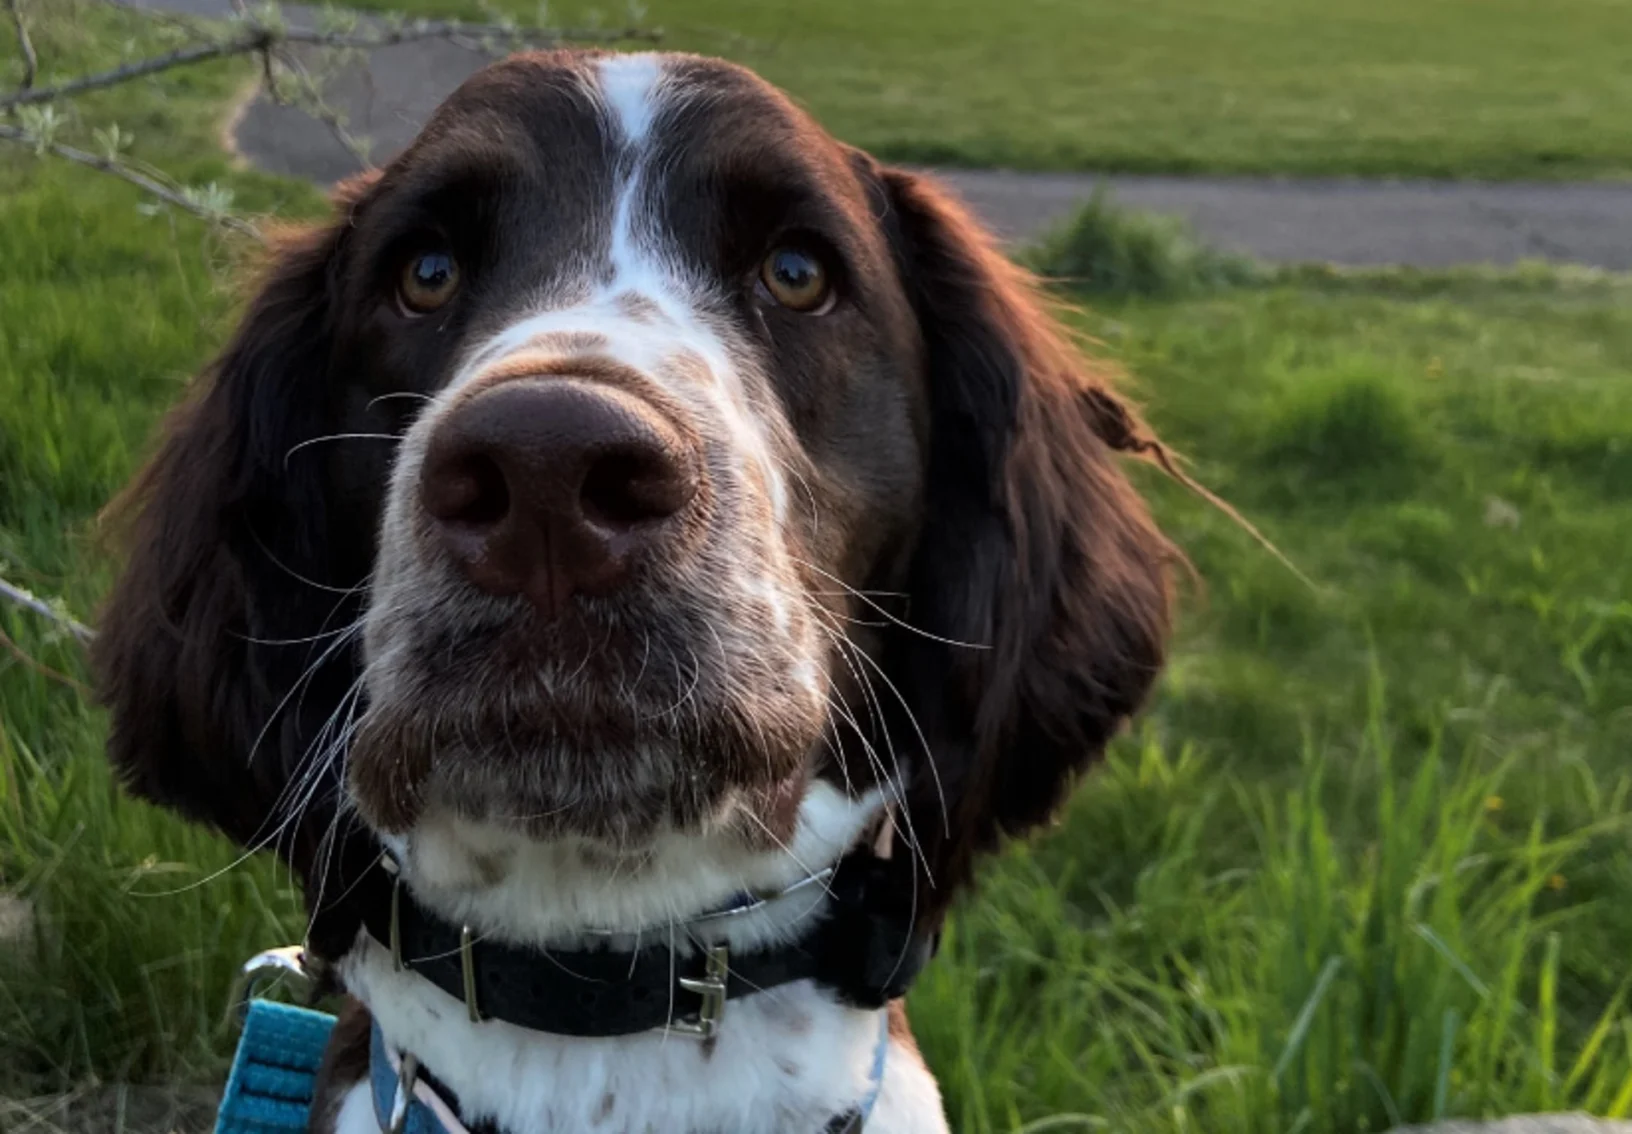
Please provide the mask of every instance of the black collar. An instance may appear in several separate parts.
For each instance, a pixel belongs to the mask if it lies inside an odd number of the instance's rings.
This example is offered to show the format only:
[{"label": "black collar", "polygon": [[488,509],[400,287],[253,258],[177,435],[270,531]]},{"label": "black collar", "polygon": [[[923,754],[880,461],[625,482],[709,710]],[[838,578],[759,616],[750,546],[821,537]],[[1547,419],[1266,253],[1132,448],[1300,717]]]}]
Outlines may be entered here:
[{"label": "black collar", "polygon": [[533,1031],[572,1036],[614,1036],[666,1027],[706,1038],[728,1022],[727,1002],[795,980],[812,979],[855,1008],[879,1009],[903,994],[936,950],[939,932],[913,928],[910,862],[881,859],[863,848],[841,858],[827,884],[831,900],[794,941],[753,950],[672,948],[667,939],[631,949],[548,949],[489,941],[424,909],[381,858],[350,888],[344,903],[368,933],[408,969],[467,1005],[473,1019],[498,1019]]}]

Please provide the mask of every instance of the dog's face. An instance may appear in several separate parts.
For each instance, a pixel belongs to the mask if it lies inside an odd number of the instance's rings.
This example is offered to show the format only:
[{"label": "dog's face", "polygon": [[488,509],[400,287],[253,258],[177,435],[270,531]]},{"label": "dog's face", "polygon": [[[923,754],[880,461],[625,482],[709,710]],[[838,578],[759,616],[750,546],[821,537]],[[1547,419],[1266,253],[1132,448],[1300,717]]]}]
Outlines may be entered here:
[{"label": "dog's face", "polygon": [[666,837],[706,834],[769,849],[785,843],[816,780],[855,796],[882,785],[899,795],[932,882],[961,882],[973,851],[1039,820],[1149,689],[1166,637],[1166,547],[1112,461],[1147,442],[1136,420],[1083,366],[1020,276],[934,187],[835,142],[777,92],[738,67],[693,57],[551,54],[514,57],[471,78],[385,171],[342,188],[338,221],[287,240],[238,334],[140,482],[133,557],[107,609],[98,658],[114,720],[113,754],[138,790],[219,824],[245,843],[287,833],[286,854],[306,868],[343,791],[375,830],[398,836],[449,816],[544,842],[572,839],[621,853]]},{"label": "dog's face", "polygon": [[366,483],[384,490],[360,508],[382,516],[367,618],[364,716],[351,754],[351,786],[367,818],[391,830],[408,829],[426,806],[552,832],[638,842],[659,827],[740,821],[745,833],[784,838],[834,699],[859,697],[836,644],[853,627],[859,600],[844,589],[898,589],[922,482],[927,406],[918,333],[859,161],[824,138],[776,93],[740,71],[700,60],[629,57],[516,62],[478,77],[444,106],[417,145],[357,202],[341,273],[357,287],[340,304],[356,321],[339,332],[351,410],[343,432],[403,434]]}]

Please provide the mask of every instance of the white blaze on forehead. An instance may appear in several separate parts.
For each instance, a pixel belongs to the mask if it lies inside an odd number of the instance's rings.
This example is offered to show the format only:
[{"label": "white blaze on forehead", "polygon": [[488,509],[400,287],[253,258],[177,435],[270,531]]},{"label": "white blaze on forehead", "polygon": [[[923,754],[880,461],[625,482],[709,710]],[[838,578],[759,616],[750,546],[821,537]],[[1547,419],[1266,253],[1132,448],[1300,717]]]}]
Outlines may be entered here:
[{"label": "white blaze on forehead", "polygon": [[623,146],[616,166],[615,201],[609,252],[613,277],[610,291],[622,290],[654,301],[672,319],[675,267],[667,262],[660,240],[637,230],[646,218],[638,215],[647,180],[647,141],[663,92],[664,67],[657,55],[644,54],[609,57],[597,65],[598,90]]},{"label": "white blaze on forehead", "polygon": [[657,110],[658,90],[663,76],[664,66],[660,57],[652,54],[624,54],[603,59],[596,65],[601,96],[619,127],[625,144],[636,146],[644,145]]}]

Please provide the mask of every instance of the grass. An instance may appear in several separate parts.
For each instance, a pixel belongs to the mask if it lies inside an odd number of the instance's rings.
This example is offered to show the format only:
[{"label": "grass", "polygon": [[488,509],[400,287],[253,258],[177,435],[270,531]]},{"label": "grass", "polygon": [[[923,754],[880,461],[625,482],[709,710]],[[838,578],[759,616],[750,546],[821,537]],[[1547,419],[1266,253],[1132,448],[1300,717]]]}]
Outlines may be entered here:
[{"label": "grass", "polygon": [[[980,166],[1177,173],[1342,175],[1475,178],[1595,178],[1632,172],[1632,71],[1624,46],[1632,37],[1632,10],[1616,0],[1379,0],[1247,0],[1235,4],[1211,0],[1010,0],[827,0],[821,3],[765,3],[760,0],[646,0],[644,24],[666,31],[666,45],[740,59],[790,91],[842,138],[894,159]],[[492,10],[534,19],[536,0],[366,0],[366,6],[479,16]],[[550,18],[575,25],[598,13],[606,24],[623,24],[624,5],[603,0],[552,0]]]},{"label": "grass", "polygon": [[1065,223],[1022,252],[1022,258],[1034,272],[1083,296],[1098,298],[1168,298],[1203,292],[1226,286],[1262,282],[1273,277],[1270,269],[1241,256],[1220,252],[1199,242],[1183,219],[1170,216],[1132,212],[1117,206],[1101,188]]},{"label": "grass", "polygon": [[[1079,325],[1138,378],[1134,389],[1201,478],[1246,510],[1316,583],[1305,587],[1222,518],[1154,473],[1138,479],[1204,578],[1158,702],[1045,839],[991,864],[912,1000],[914,1024],[958,1130],[1363,1131],[1434,1117],[1576,1107],[1612,1115],[1632,1110],[1632,1015],[1625,1004],[1632,898],[1624,735],[1632,692],[1632,595],[1623,545],[1632,524],[1632,285],[1609,277],[1531,269],[1521,274],[1283,272],[1246,286],[1125,287],[1099,297]],[[222,1072],[226,984],[244,955],[298,934],[299,914],[281,872],[116,792],[100,756],[102,721],[71,685],[0,654],[0,888],[34,903],[36,929],[0,951],[0,1094],[74,1088],[90,1080],[206,1080]],[[0,572],[90,613],[109,571],[94,539],[94,513],[127,474],[157,416],[228,326],[231,254],[190,219],[146,216],[127,187],[12,152],[0,167]],[[246,73],[228,66],[124,90],[117,109],[141,156],[198,183],[219,181],[251,208],[312,209],[308,189],[231,169],[213,147],[216,113]],[[79,652],[23,613],[0,608],[0,629],[38,662],[83,681]],[[85,15],[48,46],[88,54],[121,15]],[[1088,248],[1119,248],[1118,225],[1100,216]]]},{"label": "grass", "polygon": [[[233,969],[244,957],[283,937],[297,906],[283,878],[261,860],[189,889],[237,859],[231,847],[119,795],[98,755],[104,724],[76,689],[19,663],[0,647],[0,892],[20,892],[38,904],[38,933],[20,949],[0,946],[0,1087],[19,1092],[80,1082],[87,1077],[160,1079],[220,1065],[223,1007]],[[225,328],[235,253],[190,218],[145,213],[138,193],[111,179],[11,147],[0,152],[0,573],[44,595],[60,595],[81,617],[93,612],[109,571],[92,538],[94,514],[127,477],[151,427]],[[306,186],[233,170],[213,141],[221,109],[253,72],[247,67],[195,67],[80,103],[84,118],[66,123],[62,140],[78,142],[111,116],[136,137],[131,157],[173,172],[185,183],[230,185],[242,207],[299,213],[317,204]],[[106,58],[105,44],[138,34],[137,49],[164,49],[164,35],[136,18],[65,0],[62,18],[35,22],[39,51],[67,68]],[[0,631],[39,661],[79,681],[85,677],[78,648],[10,608],[0,610]]]},{"label": "grass", "polygon": [[1566,900],[1567,870],[1624,833],[1619,797],[1605,802],[1606,819],[1555,838],[1492,814],[1491,801],[1514,771],[1432,748],[1398,759],[1380,712],[1372,716],[1358,767],[1379,780],[1375,800],[1345,816],[1326,790],[1349,779],[1326,758],[1306,753],[1290,778],[1221,774],[1209,761],[1150,742],[1126,748],[1078,800],[1062,833],[1033,852],[1015,852],[956,924],[942,960],[915,994],[914,1021],[948,1092],[953,1127],[961,1131],[1030,1129],[1363,1131],[1449,1116],[1570,1109],[1624,1114],[1631,1085],[1621,988],[1575,1020],[1561,1000],[1562,959],[1581,911]]}]

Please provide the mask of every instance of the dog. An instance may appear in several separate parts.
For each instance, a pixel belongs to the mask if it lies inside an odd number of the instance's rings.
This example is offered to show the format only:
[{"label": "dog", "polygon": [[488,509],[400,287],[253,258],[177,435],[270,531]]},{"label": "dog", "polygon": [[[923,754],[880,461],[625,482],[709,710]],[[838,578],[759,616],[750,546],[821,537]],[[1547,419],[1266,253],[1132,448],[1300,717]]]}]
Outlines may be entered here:
[{"label": "dog", "polygon": [[109,756],[129,788],[252,847],[274,847],[301,877],[312,916],[307,959],[348,1002],[326,1058],[312,1129],[339,1134],[411,1130],[927,1134],[948,1129],[936,1082],[915,1049],[900,1001],[981,855],[1039,825],[1145,699],[1165,659],[1175,558],[1120,466],[1160,445],[1105,375],[1083,358],[1033,282],[936,182],[836,141],[774,87],[737,65],[689,55],[558,51],[515,55],[470,77],[388,166],[339,185],[331,221],[282,233],[233,338],[164,427],[155,455],[126,492],[128,559],[105,607],[94,661],[111,719]]}]

